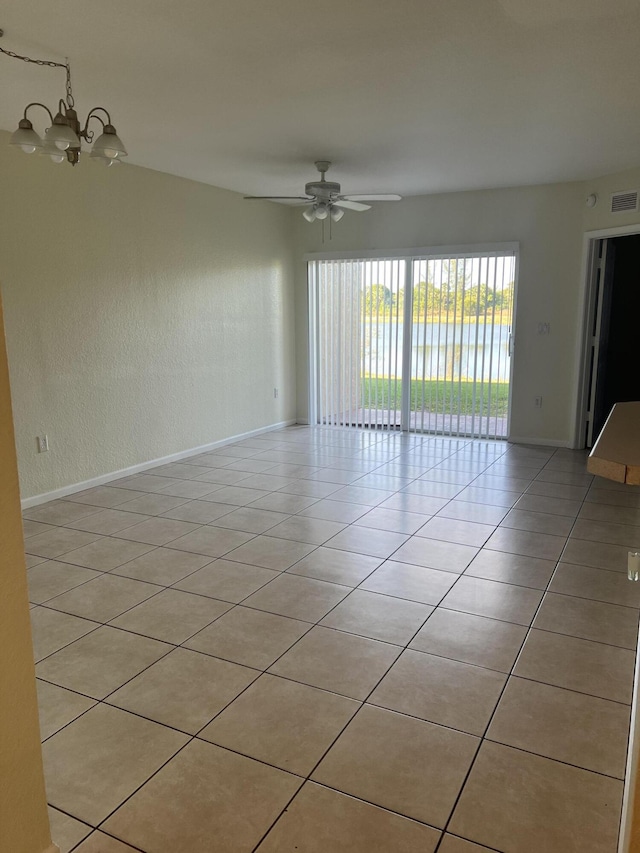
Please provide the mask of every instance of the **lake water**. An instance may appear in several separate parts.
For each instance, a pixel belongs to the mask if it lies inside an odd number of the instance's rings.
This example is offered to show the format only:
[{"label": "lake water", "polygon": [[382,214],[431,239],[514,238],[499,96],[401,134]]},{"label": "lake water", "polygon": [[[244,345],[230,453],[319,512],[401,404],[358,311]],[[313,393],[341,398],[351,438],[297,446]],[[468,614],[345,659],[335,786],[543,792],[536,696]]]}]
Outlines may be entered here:
[{"label": "lake water", "polygon": [[[509,326],[468,323],[461,324],[413,323],[412,328],[412,364],[411,375],[413,379],[475,379],[479,381],[509,381],[510,366],[509,347]],[[403,322],[364,323],[363,333],[362,373],[381,376],[401,376],[403,345]]]}]

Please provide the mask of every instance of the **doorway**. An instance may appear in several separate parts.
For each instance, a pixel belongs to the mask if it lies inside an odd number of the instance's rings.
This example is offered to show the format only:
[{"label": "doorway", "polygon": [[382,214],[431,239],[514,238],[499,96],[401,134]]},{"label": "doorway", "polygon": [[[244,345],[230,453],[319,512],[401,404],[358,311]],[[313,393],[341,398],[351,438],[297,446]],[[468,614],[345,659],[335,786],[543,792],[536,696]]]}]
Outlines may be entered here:
[{"label": "doorway", "polygon": [[587,348],[586,368],[587,384],[587,405],[585,417],[584,446],[593,446],[615,402],[640,400],[640,372],[636,368],[635,344],[638,339],[637,319],[640,315],[640,233],[625,235],[616,235],[592,241],[590,327],[591,339]]},{"label": "doorway", "polygon": [[516,247],[510,246],[492,250],[436,252],[424,250],[395,256],[361,258],[328,258],[308,260],[310,306],[311,422],[328,425],[404,430],[410,432],[504,440],[508,435],[517,259]]}]

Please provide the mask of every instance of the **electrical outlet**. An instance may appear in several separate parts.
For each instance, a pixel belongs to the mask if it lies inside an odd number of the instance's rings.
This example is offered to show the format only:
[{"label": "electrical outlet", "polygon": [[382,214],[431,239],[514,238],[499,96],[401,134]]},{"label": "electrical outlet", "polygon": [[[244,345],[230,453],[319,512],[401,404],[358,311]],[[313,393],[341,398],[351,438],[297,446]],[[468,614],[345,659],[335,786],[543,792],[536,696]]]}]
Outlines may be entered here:
[{"label": "electrical outlet", "polygon": [[534,405],[537,409],[542,407],[542,396],[536,396],[534,399]]},{"label": "electrical outlet", "polygon": [[278,398],[278,392],[279,394],[278,388],[275,388],[274,386],[273,393],[274,398]]},{"label": "electrical outlet", "polygon": [[49,451],[49,443],[48,436],[49,435],[45,434],[37,437],[38,452],[41,453]]}]

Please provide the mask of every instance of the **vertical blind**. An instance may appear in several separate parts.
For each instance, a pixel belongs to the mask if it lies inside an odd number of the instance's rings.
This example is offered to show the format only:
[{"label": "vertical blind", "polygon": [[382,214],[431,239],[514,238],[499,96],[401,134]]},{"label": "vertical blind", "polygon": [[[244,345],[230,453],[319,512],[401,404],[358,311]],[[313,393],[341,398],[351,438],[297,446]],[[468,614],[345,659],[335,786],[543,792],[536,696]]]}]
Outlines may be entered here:
[{"label": "vertical blind", "polygon": [[315,408],[315,421],[326,425],[371,427],[486,438],[504,438],[507,434],[510,370],[510,350],[514,300],[516,258],[514,250],[478,254],[370,259],[316,260],[309,262],[312,403]]}]

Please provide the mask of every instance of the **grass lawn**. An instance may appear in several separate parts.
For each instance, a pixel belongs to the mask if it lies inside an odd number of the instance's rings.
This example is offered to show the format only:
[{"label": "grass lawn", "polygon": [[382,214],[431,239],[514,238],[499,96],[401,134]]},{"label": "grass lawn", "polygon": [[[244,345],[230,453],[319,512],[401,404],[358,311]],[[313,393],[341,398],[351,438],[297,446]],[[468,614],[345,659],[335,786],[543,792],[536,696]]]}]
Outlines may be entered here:
[{"label": "grass lawn", "polygon": [[[474,402],[472,381],[459,381],[413,380],[411,384],[411,411],[426,411],[438,414],[489,416],[507,417],[508,408],[509,382],[491,383],[491,397],[489,401],[489,386],[477,382]],[[361,408],[384,408],[401,409],[402,381],[378,377],[363,377],[361,381]]]},{"label": "grass lawn", "polygon": [[[466,324],[511,325],[513,321],[513,313],[511,309],[497,310],[494,315],[490,312],[486,315],[482,314],[478,316],[472,313],[465,313],[452,311],[432,314],[414,313],[412,317],[412,322],[419,325],[428,324],[444,325],[465,323]],[[374,324],[391,321],[402,323],[404,318],[402,311],[380,309],[379,311],[363,312],[362,317],[364,323],[370,323]]]}]

